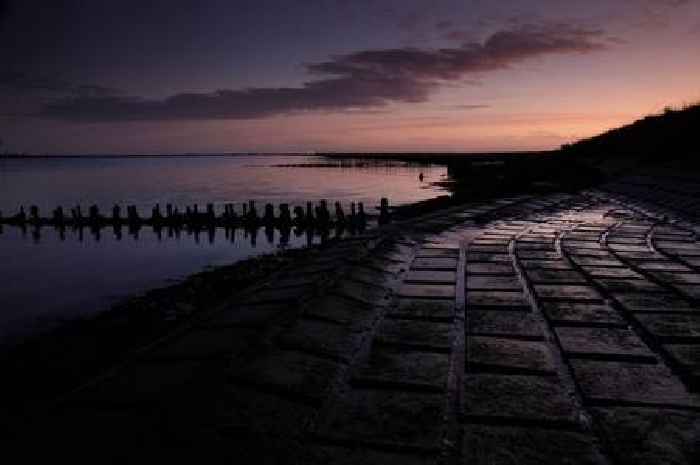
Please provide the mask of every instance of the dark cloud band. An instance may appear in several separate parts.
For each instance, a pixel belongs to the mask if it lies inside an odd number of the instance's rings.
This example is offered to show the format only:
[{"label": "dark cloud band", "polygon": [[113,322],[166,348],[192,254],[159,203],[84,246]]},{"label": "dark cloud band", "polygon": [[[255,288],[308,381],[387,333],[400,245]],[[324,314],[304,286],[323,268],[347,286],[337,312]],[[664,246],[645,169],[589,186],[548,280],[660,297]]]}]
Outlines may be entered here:
[{"label": "dark cloud band", "polygon": [[368,50],[332,57],[329,61],[307,65],[308,71],[317,78],[300,87],[254,88],[239,90],[220,90],[210,93],[182,93],[160,100],[96,93],[83,94],[79,93],[55,100],[44,106],[38,116],[52,119],[86,121],[188,120],[205,119],[249,119],[309,110],[331,111],[385,106],[390,103],[409,103],[426,101],[432,91],[442,83],[461,79],[468,75],[505,69],[520,62],[545,55],[587,53],[604,49],[609,42],[602,31],[581,28],[563,24],[524,26],[494,33],[482,43],[466,43],[459,47],[434,50],[407,48]]}]

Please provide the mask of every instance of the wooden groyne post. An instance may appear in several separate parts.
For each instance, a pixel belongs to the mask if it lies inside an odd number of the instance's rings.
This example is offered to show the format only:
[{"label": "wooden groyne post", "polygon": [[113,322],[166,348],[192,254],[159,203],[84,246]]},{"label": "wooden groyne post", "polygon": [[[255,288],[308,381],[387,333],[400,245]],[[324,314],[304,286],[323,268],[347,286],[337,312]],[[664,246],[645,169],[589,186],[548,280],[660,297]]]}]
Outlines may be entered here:
[{"label": "wooden groyne post", "polygon": [[[62,206],[56,207],[48,218],[42,218],[36,204],[29,207],[29,216],[21,205],[17,214],[7,217],[0,214],[0,225],[12,225],[24,228],[29,224],[38,228],[44,226],[52,226],[63,232],[67,226],[78,230],[82,236],[82,227],[88,227],[98,237],[100,228],[111,226],[117,238],[121,238],[121,227],[127,226],[130,234],[137,235],[142,226],[152,226],[158,235],[163,227],[169,228],[168,236],[178,235],[181,228],[197,233],[202,229],[208,229],[210,238],[215,227],[233,228],[242,227],[252,232],[262,226],[279,229],[287,239],[291,228],[322,233],[334,227],[341,232],[346,227],[353,231],[365,229],[367,216],[362,202],[351,202],[349,216],[340,202],[334,202],[334,215],[329,211],[328,203],[324,198],[316,205],[312,202],[307,202],[305,207],[295,206],[292,211],[288,203],[279,203],[277,216],[273,204],[269,203],[265,205],[263,216],[258,215],[255,201],[251,200],[242,204],[242,214],[236,213],[234,203],[223,204],[224,212],[217,216],[214,203],[207,203],[205,212],[200,212],[198,204],[187,206],[182,214],[173,204],[167,204],[164,215],[158,202],[152,209],[150,217],[141,217],[135,204],[126,206],[126,217],[122,213],[122,207],[116,203],[111,210],[111,215],[102,214],[96,204],[89,206],[87,216],[84,216],[80,204],[70,209],[70,216],[67,216]],[[379,224],[384,224],[390,220],[388,199],[382,198],[379,208]]]}]

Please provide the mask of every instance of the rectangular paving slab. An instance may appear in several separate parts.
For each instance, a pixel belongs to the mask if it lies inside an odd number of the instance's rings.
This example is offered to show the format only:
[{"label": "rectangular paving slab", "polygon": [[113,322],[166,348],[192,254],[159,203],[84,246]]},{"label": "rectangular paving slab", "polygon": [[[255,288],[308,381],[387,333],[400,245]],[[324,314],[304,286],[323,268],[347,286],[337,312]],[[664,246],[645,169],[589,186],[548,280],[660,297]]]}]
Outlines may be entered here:
[{"label": "rectangular paving slab", "polygon": [[479,253],[475,252],[468,252],[466,257],[469,267],[472,262],[499,263],[512,263],[512,257],[508,254]]},{"label": "rectangular paving slab", "polygon": [[403,282],[410,283],[446,284],[452,284],[456,282],[456,271],[436,271],[414,270],[410,270],[406,275]]},{"label": "rectangular paving slab", "polygon": [[647,314],[639,313],[634,315],[634,317],[644,329],[656,339],[661,342],[666,343],[674,343],[693,342],[700,343],[700,311],[696,314]]},{"label": "rectangular paving slab", "polygon": [[519,280],[515,276],[511,277],[477,276],[479,275],[468,275],[466,281],[467,289],[474,290],[489,290],[518,291],[522,290],[522,285]]},{"label": "rectangular paving slab", "polygon": [[340,324],[358,326],[364,326],[367,320],[373,313],[372,308],[354,300],[334,295],[326,295],[314,300],[303,308],[303,315],[314,318],[326,320]]},{"label": "rectangular paving slab", "polygon": [[399,289],[398,296],[404,298],[442,299],[455,299],[455,285],[429,284],[411,284],[403,283]]},{"label": "rectangular paving slab", "polygon": [[522,250],[518,250],[517,253],[518,258],[522,260],[557,260],[562,258],[558,253],[554,252],[536,251]]},{"label": "rectangular paving slab", "polygon": [[472,309],[467,313],[466,320],[466,330],[468,334],[529,339],[542,339],[542,329],[540,322],[534,314],[530,312],[504,312],[489,310],[480,310]]},{"label": "rectangular paving slab", "polygon": [[467,274],[503,276],[515,274],[512,264],[496,263],[480,263],[468,263],[466,268]]},{"label": "rectangular paving slab", "polygon": [[618,293],[662,293],[667,292],[665,288],[659,285],[645,279],[621,279],[599,278],[595,282],[598,284],[609,292]]},{"label": "rectangular paving slab", "polygon": [[566,325],[571,326],[576,325],[583,326],[587,325],[594,326],[608,326],[612,325],[619,326],[626,326],[628,324],[620,314],[609,305],[577,302],[544,302],[540,305],[544,313],[554,326],[559,326]]},{"label": "rectangular paving slab", "polygon": [[593,412],[597,422],[608,439],[614,446],[613,451],[616,462],[623,465],[689,464],[696,462],[698,450],[698,439],[700,435],[700,415],[696,412],[669,409],[622,407],[596,408]]},{"label": "rectangular paving slab", "polygon": [[301,319],[293,326],[283,331],[279,336],[277,340],[281,347],[309,352],[322,356],[343,360],[347,360],[352,357],[358,336],[358,333],[351,331],[348,326],[322,321],[306,319]]},{"label": "rectangular paving slab", "polygon": [[600,301],[602,298],[598,292],[591,286],[577,285],[535,285],[534,288],[536,294],[539,299],[552,300],[575,301]]},{"label": "rectangular paving slab", "polygon": [[508,245],[478,245],[471,244],[468,249],[469,253],[494,254],[508,254]]},{"label": "rectangular paving slab", "polygon": [[357,388],[340,398],[330,417],[320,429],[323,434],[338,439],[344,438],[350,441],[364,441],[370,443],[385,444],[397,446],[417,447],[437,450],[440,446],[446,404],[444,394]]},{"label": "rectangular paving slab", "polygon": [[554,330],[567,357],[618,360],[625,360],[657,363],[657,358],[640,338],[630,329],[617,328],[560,327]]},{"label": "rectangular paving slab", "polygon": [[520,261],[520,265],[527,270],[533,269],[552,270],[573,270],[573,267],[569,263],[564,260],[560,259],[554,260],[524,260]]},{"label": "rectangular paving slab", "polygon": [[656,271],[651,273],[654,277],[666,283],[675,284],[696,285],[700,285],[700,273],[676,272],[668,272]]},{"label": "rectangular paving slab", "polygon": [[416,253],[416,257],[423,258],[456,258],[459,254],[459,249],[443,248],[420,248]]},{"label": "rectangular paving slab", "polygon": [[530,305],[522,292],[508,291],[468,291],[466,295],[466,300],[467,310],[474,308],[483,308],[503,310],[530,311]]},{"label": "rectangular paving slab", "polygon": [[553,374],[555,369],[547,344],[539,341],[526,341],[499,337],[477,336],[468,335],[466,343],[466,370],[472,372],[485,372],[536,374]]},{"label": "rectangular paving slab", "polygon": [[387,311],[389,315],[399,318],[414,319],[439,320],[449,320],[454,317],[455,307],[455,300],[415,299],[399,298],[396,306],[389,308]]},{"label": "rectangular paving slab", "polygon": [[671,272],[675,271],[684,272],[691,272],[690,268],[680,263],[669,260],[658,260],[660,261],[640,262],[636,262],[634,265],[643,270],[650,271],[660,271]]},{"label": "rectangular paving slab", "polygon": [[305,423],[307,418],[313,413],[314,409],[310,406],[250,387],[228,385],[223,391],[218,393],[215,401],[216,413],[220,426],[237,431],[254,431],[289,436],[290,432],[298,430]]},{"label": "rectangular paving slab", "polygon": [[447,352],[450,350],[450,339],[449,334],[452,323],[425,321],[407,320],[391,318],[385,318],[382,322],[377,332],[375,339],[375,344],[400,346],[415,349],[420,349]]},{"label": "rectangular paving slab", "polygon": [[655,404],[661,406],[665,405],[684,406],[688,407],[697,406],[698,402],[690,396],[681,382],[668,368],[661,364],[645,364],[607,361],[579,360],[575,359],[570,362],[574,371],[574,376],[588,402],[609,404],[614,402]]},{"label": "rectangular paving slab", "polygon": [[356,386],[368,386],[386,388],[400,388],[439,391],[444,391],[446,385],[449,366],[449,355],[444,353],[403,350],[396,350],[388,347],[374,346],[365,365],[353,373],[352,384]]},{"label": "rectangular paving slab", "polygon": [[556,376],[507,375],[501,374],[473,373],[465,375],[464,414],[468,422],[503,422],[548,425],[559,425],[566,424],[572,426],[577,424],[578,418],[571,396]]},{"label": "rectangular paving slab", "polygon": [[441,258],[416,258],[411,264],[411,269],[418,270],[443,270],[452,271],[456,269],[457,265],[457,259],[455,258],[439,257]]},{"label": "rectangular paving slab", "polygon": [[583,256],[571,255],[570,257],[573,262],[580,266],[608,267],[618,267],[627,268],[623,263],[616,259],[608,259],[593,257],[587,257]]},{"label": "rectangular paving slab", "polygon": [[388,290],[371,284],[358,282],[358,281],[342,280],[332,289],[332,293],[357,301],[361,304],[365,304],[369,306],[380,304],[388,298]]},{"label": "rectangular paving slab", "polygon": [[537,465],[561,463],[564,459],[568,465],[603,465],[607,463],[600,451],[592,435],[588,434],[550,429],[526,427],[517,427],[502,425],[482,425],[474,424],[464,426],[463,453],[464,463],[476,465],[516,464],[529,465]]},{"label": "rectangular paving slab", "polygon": [[586,274],[594,278],[631,279],[644,279],[643,276],[631,269],[627,268],[596,267],[586,266],[582,268]]},{"label": "rectangular paving slab", "polygon": [[588,241],[578,240],[573,240],[568,238],[568,236],[562,240],[562,244],[564,247],[576,249],[590,249],[599,250],[601,249],[601,245],[598,239]]},{"label": "rectangular paving slab", "polygon": [[317,446],[312,446],[304,455],[304,463],[310,464],[337,465],[353,465],[374,464],[397,465],[431,465],[433,454],[427,453],[419,453],[415,451],[390,451],[358,445],[336,445],[320,444]]},{"label": "rectangular paving slab", "polygon": [[689,312],[693,313],[698,311],[685,301],[672,294],[625,293],[614,295],[615,299],[627,310],[633,312]]},{"label": "rectangular paving slab", "polygon": [[528,269],[526,272],[528,278],[532,283],[539,284],[585,284],[587,279],[578,272],[571,270],[557,270],[535,269]]},{"label": "rectangular paving slab", "polygon": [[675,370],[680,371],[690,388],[694,392],[700,391],[700,344],[668,344],[663,346],[665,351],[668,353]]},{"label": "rectangular paving slab", "polygon": [[273,349],[273,351],[260,353],[244,363],[238,363],[231,367],[230,374],[231,379],[237,382],[261,387],[306,399],[313,402],[319,402],[325,397],[326,391],[340,365],[332,361],[305,353],[294,351]]}]

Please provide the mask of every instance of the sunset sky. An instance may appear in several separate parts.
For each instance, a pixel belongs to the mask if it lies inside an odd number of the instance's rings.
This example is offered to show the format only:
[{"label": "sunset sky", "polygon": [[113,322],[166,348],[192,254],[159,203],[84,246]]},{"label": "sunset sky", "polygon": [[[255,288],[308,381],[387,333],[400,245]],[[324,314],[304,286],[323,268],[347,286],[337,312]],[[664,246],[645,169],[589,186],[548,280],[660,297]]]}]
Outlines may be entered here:
[{"label": "sunset sky", "polygon": [[0,134],[7,150],[54,154],[333,151],[474,151],[546,149],[611,128],[667,106],[700,101],[700,0],[430,0],[362,0],[70,1],[0,0]]}]

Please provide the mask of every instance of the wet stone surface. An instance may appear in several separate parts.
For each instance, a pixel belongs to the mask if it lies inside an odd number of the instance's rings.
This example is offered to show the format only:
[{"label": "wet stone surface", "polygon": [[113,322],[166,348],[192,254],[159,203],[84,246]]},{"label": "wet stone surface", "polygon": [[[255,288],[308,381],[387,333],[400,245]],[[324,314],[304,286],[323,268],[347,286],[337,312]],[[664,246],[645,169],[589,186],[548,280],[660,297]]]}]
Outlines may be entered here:
[{"label": "wet stone surface", "polygon": [[[201,459],[202,451],[224,451],[240,463],[369,464],[618,464],[695,463],[698,455],[700,392],[700,259],[694,233],[700,226],[645,202],[647,197],[625,193],[631,184],[615,184],[579,193],[535,195],[471,203],[434,212],[361,240],[339,242],[294,270],[285,272],[238,300],[233,291],[230,302],[197,315],[196,319],[69,397],[34,424],[23,427],[30,444],[41,437],[84,437],[66,425],[83,420],[99,426],[114,421],[127,448],[178,443]],[[3,431],[16,436],[16,423],[11,417]]]}]

